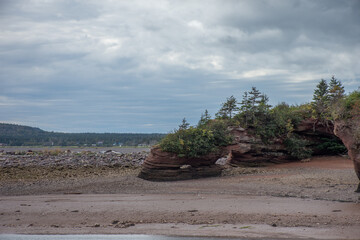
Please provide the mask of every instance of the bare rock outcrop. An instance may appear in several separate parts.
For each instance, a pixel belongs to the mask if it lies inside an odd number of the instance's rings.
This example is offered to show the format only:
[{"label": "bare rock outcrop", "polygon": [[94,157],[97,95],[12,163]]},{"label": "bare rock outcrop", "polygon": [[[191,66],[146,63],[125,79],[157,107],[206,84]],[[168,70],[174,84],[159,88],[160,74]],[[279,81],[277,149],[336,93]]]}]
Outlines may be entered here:
[{"label": "bare rock outcrop", "polygon": [[[341,139],[348,151],[348,154],[351,160],[353,161],[354,165],[355,171],[360,181],[360,178],[360,116],[356,116],[351,119],[345,120],[339,120],[335,121],[334,128],[334,134]],[[356,192],[360,192],[360,182],[356,191]]]},{"label": "bare rock outcrop", "polygon": [[151,149],[150,153],[144,162],[139,177],[143,179],[155,181],[170,181],[191,179],[209,177],[218,176],[221,174],[222,168],[214,163],[222,156],[221,152],[214,152],[202,157],[198,158],[190,158],[180,157],[173,153],[167,152],[162,151],[159,147],[155,147]]},{"label": "bare rock outcrop", "polygon": [[233,144],[226,147],[223,153],[227,155],[229,164],[235,166],[259,166],[264,164],[273,163],[278,163],[282,162],[289,161],[289,157],[287,154],[285,147],[280,139],[274,139],[270,144],[264,144],[262,140],[243,128],[239,127],[230,127],[230,133],[233,137]]},{"label": "bare rock outcrop", "polygon": [[300,124],[299,123],[294,131],[297,133],[302,135],[317,136],[321,135],[326,136],[330,136],[334,135],[334,125],[329,121],[325,123],[312,118],[311,118],[303,120]]}]

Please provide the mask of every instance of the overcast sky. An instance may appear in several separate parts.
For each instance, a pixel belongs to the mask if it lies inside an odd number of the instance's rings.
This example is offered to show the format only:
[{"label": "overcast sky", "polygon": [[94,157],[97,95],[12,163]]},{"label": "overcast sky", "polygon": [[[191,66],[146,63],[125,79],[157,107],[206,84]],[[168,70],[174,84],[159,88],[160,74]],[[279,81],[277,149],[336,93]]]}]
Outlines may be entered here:
[{"label": "overcast sky", "polygon": [[192,125],[196,123],[206,108],[213,117],[227,97],[233,95],[240,101],[244,92],[254,86],[268,95],[272,105],[284,101],[294,105],[311,101],[313,90],[321,78],[330,79],[332,75],[341,80],[347,92],[355,90],[360,86],[360,1],[294,1],[236,0],[202,1],[188,0],[98,1],[0,0],[0,122],[14,123],[33,126],[51,131],[76,132],[168,132],[178,126],[184,116]]}]

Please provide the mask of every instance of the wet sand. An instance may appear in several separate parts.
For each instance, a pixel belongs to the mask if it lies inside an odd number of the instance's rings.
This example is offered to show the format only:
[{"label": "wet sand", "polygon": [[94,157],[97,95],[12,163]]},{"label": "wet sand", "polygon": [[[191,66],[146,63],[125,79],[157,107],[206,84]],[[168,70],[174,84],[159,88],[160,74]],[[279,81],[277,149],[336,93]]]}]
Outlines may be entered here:
[{"label": "wet sand", "polygon": [[354,192],[358,182],[350,160],[342,157],[315,157],[309,162],[289,163],[263,168],[241,169],[225,169],[223,177],[173,182],[150,182],[136,178],[138,169],[129,170],[125,173],[113,172],[109,169],[96,175],[68,178],[58,176],[51,178],[37,178],[33,180],[10,179],[2,181],[0,187],[0,233],[47,234],[144,234],[203,236],[220,236],[250,238],[277,238],[358,239],[360,235],[360,194]]}]

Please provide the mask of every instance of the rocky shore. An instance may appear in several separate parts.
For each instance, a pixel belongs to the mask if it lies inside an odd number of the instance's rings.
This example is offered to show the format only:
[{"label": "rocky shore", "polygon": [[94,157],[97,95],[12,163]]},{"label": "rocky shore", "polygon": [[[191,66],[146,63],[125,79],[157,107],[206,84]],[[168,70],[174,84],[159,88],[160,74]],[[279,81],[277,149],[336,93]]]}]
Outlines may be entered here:
[{"label": "rocky shore", "polygon": [[[0,186],[5,187],[0,190],[0,194],[11,194],[15,191],[18,194],[30,194],[34,191],[25,186],[33,185],[33,181],[47,181],[57,183],[70,180],[75,181],[80,181],[85,178],[91,179],[96,177],[109,175],[116,176],[122,176],[132,174],[137,174],[141,165],[149,153],[144,149],[134,149],[130,153],[128,148],[124,152],[114,151],[110,149],[96,149],[79,151],[75,151],[60,149],[54,149],[20,150],[12,149],[12,151],[7,150],[0,150]],[[16,182],[20,185],[14,188],[8,185],[7,182]],[[67,182],[62,185],[67,186]]]},{"label": "rocky shore", "polygon": [[109,167],[139,167],[144,161],[148,154],[146,151],[138,152],[125,153],[109,150],[97,152],[89,151],[76,151],[55,149],[36,151],[31,150],[25,151],[10,151],[0,150],[0,168],[10,168],[37,167],[60,167],[58,166],[67,167],[100,167],[104,166]]}]

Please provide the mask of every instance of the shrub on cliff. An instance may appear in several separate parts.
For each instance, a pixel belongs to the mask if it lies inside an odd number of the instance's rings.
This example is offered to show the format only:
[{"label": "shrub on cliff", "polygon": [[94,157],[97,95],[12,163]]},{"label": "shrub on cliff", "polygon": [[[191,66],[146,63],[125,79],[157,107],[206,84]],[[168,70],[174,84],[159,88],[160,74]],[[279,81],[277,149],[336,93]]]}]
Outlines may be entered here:
[{"label": "shrub on cliff", "polygon": [[360,89],[359,91],[355,91],[349,94],[345,99],[344,103],[344,107],[348,117],[350,117],[360,115]]},{"label": "shrub on cliff", "polygon": [[295,135],[291,135],[293,136],[288,137],[284,142],[288,152],[290,155],[291,156],[297,159],[303,159],[311,157],[312,153],[312,150],[308,148],[307,149],[308,141],[305,140]]},{"label": "shrub on cliff", "polygon": [[221,146],[225,146],[231,143],[231,138],[227,131],[227,127],[225,123],[221,121],[212,120],[207,124],[200,127],[190,127],[186,129],[180,128],[173,133],[168,134],[160,143],[160,147],[163,151],[175,153],[180,157],[197,158],[210,153],[217,150]]}]

